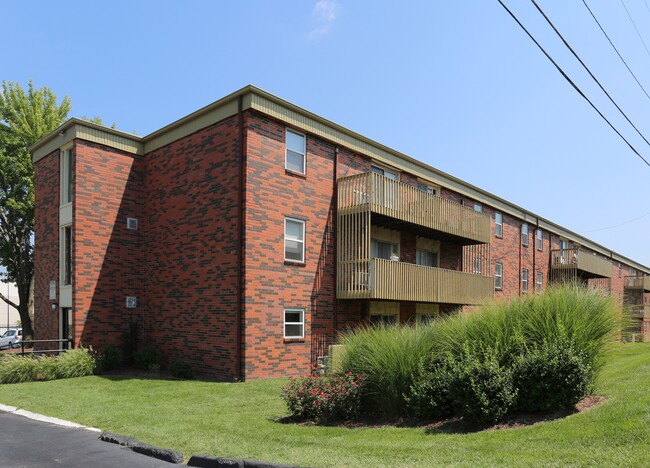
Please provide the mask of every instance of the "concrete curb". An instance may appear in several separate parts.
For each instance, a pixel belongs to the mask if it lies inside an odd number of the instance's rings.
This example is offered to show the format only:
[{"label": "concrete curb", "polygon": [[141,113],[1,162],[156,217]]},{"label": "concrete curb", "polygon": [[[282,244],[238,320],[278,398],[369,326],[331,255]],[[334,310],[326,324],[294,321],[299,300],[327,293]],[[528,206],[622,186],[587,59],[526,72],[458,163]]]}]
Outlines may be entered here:
[{"label": "concrete curb", "polygon": [[144,443],[132,437],[108,432],[102,432],[98,439],[103,441],[120,445],[138,453],[168,462],[178,464],[183,462],[183,454],[178,451],[163,448]]},{"label": "concrete curb", "polygon": [[205,468],[301,468],[291,465],[285,465],[262,462],[250,460],[238,459],[234,459],[205,455],[193,455],[188,462],[186,466]]},{"label": "concrete curb", "polygon": [[0,404],[0,411],[11,413],[37,421],[44,422],[63,427],[79,429],[82,429],[94,432],[101,432],[101,430],[96,428],[84,426],[80,424],[56,418],[42,415],[28,411],[19,409],[15,407]]}]

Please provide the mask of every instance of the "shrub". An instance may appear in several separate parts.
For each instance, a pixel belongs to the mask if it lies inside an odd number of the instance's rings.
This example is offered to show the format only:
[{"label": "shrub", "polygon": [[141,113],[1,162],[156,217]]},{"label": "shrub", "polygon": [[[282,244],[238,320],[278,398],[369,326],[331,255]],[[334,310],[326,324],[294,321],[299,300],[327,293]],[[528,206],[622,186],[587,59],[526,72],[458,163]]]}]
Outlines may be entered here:
[{"label": "shrub", "polygon": [[68,378],[92,375],[95,369],[95,360],[92,354],[92,348],[85,348],[80,346],[79,348],[68,350],[60,355],[57,359],[58,363],[58,368],[59,378]]},{"label": "shrub", "polygon": [[452,376],[449,388],[452,403],[455,413],[471,421],[482,423],[495,423],[503,419],[514,403],[516,398],[516,390],[513,386],[511,372],[508,368],[503,367],[499,364],[495,350],[488,347],[483,347],[479,350],[471,350],[469,346],[465,345],[461,357],[451,364],[451,370]]},{"label": "shrub", "polygon": [[0,361],[0,383],[18,383],[32,381],[36,378],[38,370],[38,363],[36,359],[27,356],[13,355],[6,355]]},{"label": "shrub", "polygon": [[450,384],[453,377],[453,363],[451,356],[446,359],[437,359],[423,360],[420,365],[409,392],[405,396],[411,413],[417,417],[422,419],[439,418],[448,416],[453,413],[450,391]]},{"label": "shrub", "polygon": [[111,345],[105,346],[100,355],[99,362],[99,366],[102,371],[108,371],[113,370],[121,366],[122,362],[122,357],[120,352],[115,346]]},{"label": "shrub", "polygon": [[179,358],[174,358],[170,366],[170,371],[171,375],[177,378],[190,380],[194,378],[193,368],[187,363],[183,361]]},{"label": "shrub", "polygon": [[397,417],[403,415],[408,409],[404,393],[412,384],[421,360],[430,352],[431,346],[425,326],[415,328],[408,326],[378,326],[351,331],[341,337],[339,343],[345,345],[345,351],[341,357],[341,367],[344,372],[351,372],[356,375],[362,374],[364,378],[363,404],[369,412],[378,412],[388,417]]},{"label": "shrub", "polygon": [[47,356],[43,355],[38,357],[37,360],[38,365],[37,368],[37,375],[35,380],[54,380],[60,378],[60,370],[59,361],[57,356]]},{"label": "shrub", "polygon": [[148,345],[144,347],[144,348],[133,353],[134,360],[135,366],[141,369],[152,371],[156,371],[160,369],[159,357],[156,349],[152,345]]},{"label": "shrub", "polygon": [[559,340],[556,342],[544,344],[519,357],[513,368],[513,382],[518,391],[518,397],[516,406],[518,410],[530,412],[544,412],[572,408],[579,401],[587,395],[591,378],[591,372],[582,355],[574,349],[567,340]]},{"label": "shrub", "polygon": [[282,396],[293,416],[308,419],[312,419],[318,422],[329,422],[354,419],[360,414],[361,404],[361,397],[363,377],[350,373],[345,374],[312,374],[298,378],[291,378],[290,382],[282,389]]}]

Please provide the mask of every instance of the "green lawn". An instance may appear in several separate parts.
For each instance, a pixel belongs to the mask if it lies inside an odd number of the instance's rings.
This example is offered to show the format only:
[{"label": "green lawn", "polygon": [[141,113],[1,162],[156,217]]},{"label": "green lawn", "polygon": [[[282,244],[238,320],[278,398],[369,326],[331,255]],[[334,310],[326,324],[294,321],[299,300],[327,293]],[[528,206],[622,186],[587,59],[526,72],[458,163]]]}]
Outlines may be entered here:
[{"label": "green lawn", "polygon": [[182,451],[186,458],[197,453],[309,466],[425,466],[440,465],[482,466],[501,465],[586,466],[601,465],[650,466],[650,344],[625,344],[615,348],[603,373],[596,393],[607,396],[607,402],[589,412],[527,428],[464,434],[427,433],[424,429],[387,427],[352,429],[281,424],[274,420],[287,414],[278,392],[285,380],[261,381],[235,384],[100,377],[96,376],[56,381],[6,385],[0,385],[0,403],[18,407],[118,433],[131,435],[145,442]]}]

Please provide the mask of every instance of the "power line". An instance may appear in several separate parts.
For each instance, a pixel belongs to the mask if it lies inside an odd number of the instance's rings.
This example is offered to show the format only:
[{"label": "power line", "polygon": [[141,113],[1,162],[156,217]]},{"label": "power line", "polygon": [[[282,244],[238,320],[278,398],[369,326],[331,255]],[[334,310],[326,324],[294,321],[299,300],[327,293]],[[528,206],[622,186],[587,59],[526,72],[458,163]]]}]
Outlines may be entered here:
[{"label": "power line", "polygon": [[[650,99],[650,96],[630,68],[608,35],[605,31],[596,17],[592,11],[587,4],[585,0],[582,0],[585,6],[598,26],[609,42],[612,47],[616,52],[620,59],[624,64],[639,86],[643,91],[647,98]],[[650,13],[650,7],[649,10]]]},{"label": "power line", "polygon": [[621,223],[616,225],[585,231],[582,233],[589,233],[616,228],[633,222],[641,219],[647,217],[650,213],[650,212],[648,212],[641,216]]},{"label": "power line", "polygon": [[550,56],[546,51],[523,25],[518,19],[507,7],[502,0],[498,0],[501,5],[537,46],[547,58],[556,68],[560,73],[569,83],[591,106],[598,114],[612,129],[644,163],[650,167],[650,164],[618,130],[614,126],[568,76],[564,71]]},{"label": "power line", "polygon": [[644,2],[646,6],[646,9],[647,7],[649,14],[650,12],[650,6],[648,6],[648,4],[646,0],[644,0]]},{"label": "power line", "polygon": [[554,31],[560,38],[564,44],[589,74],[596,83],[622,115],[648,145],[650,146],[650,142],[646,138],[634,124],[606,90],[600,82],[565,39],[548,17],[537,3],[535,0],[530,0]]},{"label": "power line", "polygon": [[648,55],[650,56],[650,52],[637,27],[625,4],[623,0],[620,1],[623,6],[638,35]]}]

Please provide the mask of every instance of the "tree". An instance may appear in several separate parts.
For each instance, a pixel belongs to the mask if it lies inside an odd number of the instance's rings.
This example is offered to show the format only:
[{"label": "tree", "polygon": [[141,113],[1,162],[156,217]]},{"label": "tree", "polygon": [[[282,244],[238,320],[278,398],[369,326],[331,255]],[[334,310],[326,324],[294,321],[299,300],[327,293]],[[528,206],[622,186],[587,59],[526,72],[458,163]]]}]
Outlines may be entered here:
[{"label": "tree", "polygon": [[57,97],[47,86],[36,90],[31,80],[26,93],[18,83],[3,81],[0,97],[0,264],[6,268],[6,279],[17,284],[19,303],[15,303],[0,293],[0,299],[17,309],[23,329],[23,335],[26,339],[33,337],[33,328],[28,306],[34,269],[33,240],[34,216],[34,181],[33,166],[29,148],[35,143],[58,127],[66,118],[71,108],[70,100],[67,96],[57,105]]}]

